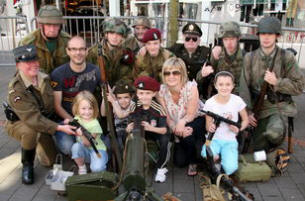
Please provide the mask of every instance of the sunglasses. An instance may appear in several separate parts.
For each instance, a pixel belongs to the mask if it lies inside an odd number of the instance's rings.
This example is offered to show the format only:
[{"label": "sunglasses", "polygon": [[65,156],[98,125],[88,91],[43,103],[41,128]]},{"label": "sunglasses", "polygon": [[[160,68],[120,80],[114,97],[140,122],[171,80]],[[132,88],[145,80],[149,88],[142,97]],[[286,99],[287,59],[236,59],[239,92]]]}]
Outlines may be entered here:
[{"label": "sunglasses", "polygon": [[162,74],[165,76],[170,76],[171,74],[175,76],[181,75],[181,72],[179,71],[175,71],[169,72],[171,71],[166,71]]},{"label": "sunglasses", "polygon": [[197,42],[198,38],[196,37],[185,37],[185,41],[187,42],[191,40],[195,42]]}]

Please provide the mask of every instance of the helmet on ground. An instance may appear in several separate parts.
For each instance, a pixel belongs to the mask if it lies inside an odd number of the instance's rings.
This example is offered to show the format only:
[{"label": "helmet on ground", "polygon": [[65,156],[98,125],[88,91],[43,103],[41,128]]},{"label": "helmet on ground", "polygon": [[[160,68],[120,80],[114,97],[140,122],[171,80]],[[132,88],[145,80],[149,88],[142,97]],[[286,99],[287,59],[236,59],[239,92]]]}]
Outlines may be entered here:
[{"label": "helmet on ground", "polygon": [[144,17],[138,17],[140,18],[136,18],[134,21],[134,24],[132,25],[133,29],[135,26],[144,26],[149,29],[150,27],[151,29],[151,24],[148,18]]},{"label": "helmet on ground", "polygon": [[63,16],[62,12],[55,7],[56,6],[50,5],[46,5],[42,7],[41,7],[38,13],[37,18],[38,23],[45,24],[63,24],[64,22]]},{"label": "helmet on ground", "polygon": [[278,18],[268,16],[261,19],[258,24],[258,30],[257,34],[264,33],[276,34],[280,35],[281,33],[281,23]]},{"label": "helmet on ground", "polygon": [[241,35],[241,33],[240,28],[238,23],[231,21],[223,23],[220,25],[219,32],[219,36],[220,38],[229,37],[240,37]]},{"label": "helmet on ground", "polygon": [[103,23],[103,32],[104,34],[108,32],[113,32],[119,34],[120,34],[124,37],[128,37],[127,36],[130,31],[130,30],[124,22],[118,19],[108,19],[110,20],[105,20]]}]

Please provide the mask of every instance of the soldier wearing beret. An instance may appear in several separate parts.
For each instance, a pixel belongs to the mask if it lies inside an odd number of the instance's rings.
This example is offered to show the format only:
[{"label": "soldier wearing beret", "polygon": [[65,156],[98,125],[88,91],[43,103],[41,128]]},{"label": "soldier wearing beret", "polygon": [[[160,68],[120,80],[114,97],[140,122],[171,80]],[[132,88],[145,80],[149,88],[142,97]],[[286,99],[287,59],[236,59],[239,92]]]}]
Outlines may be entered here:
[{"label": "soldier wearing beret", "polygon": [[135,20],[133,25],[132,25],[134,32],[134,34],[126,39],[124,43],[125,43],[126,47],[127,47],[133,51],[136,54],[144,45],[142,41],[144,34],[147,30],[151,28],[151,24],[148,18],[147,18],[143,16],[136,18]]},{"label": "soldier wearing beret", "polygon": [[[166,178],[166,174],[168,171],[166,167],[167,162],[170,157],[169,146],[169,141],[170,137],[167,128],[166,119],[166,115],[165,111],[161,105],[152,99],[156,96],[160,88],[160,85],[155,79],[148,76],[140,76],[135,80],[134,85],[136,88],[136,94],[139,101],[133,107],[130,116],[130,120],[134,119],[132,115],[140,114],[142,118],[142,122],[141,123],[145,131],[145,138],[158,142],[160,146],[159,158],[157,162],[157,171],[155,177],[155,182],[165,182]],[[127,132],[131,132],[133,128],[133,123],[129,123],[126,129]]]},{"label": "soldier wearing beret", "polygon": [[185,63],[187,68],[187,72],[189,80],[197,79],[196,78],[197,72],[201,69],[203,65],[206,61],[209,50],[208,48],[204,46],[200,46],[200,37],[202,36],[202,32],[198,25],[194,23],[188,23],[183,27],[182,31],[183,35],[183,44],[177,43],[176,43],[171,47],[168,49],[171,51],[178,57],[182,59]]},{"label": "soldier wearing beret", "polygon": [[144,35],[142,41],[145,45],[138,53],[136,57],[136,59],[133,71],[133,75],[135,78],[141,75],[149,76],[156,79],[156,80],[160,82],[161,80],[161,74],[162,66],[165,60],[173,56],[174,56],[174,54],[167,50],[161,47],[161,33],[159,29],[153,28],[148,30],[147,30]]},{"label": "soldier wearing beret", "polygon": [[73,130],[75,128],[68,125],[59,125],[50,119],[53,112],[54,104],[53,91],[50,85],[50,79],[46,74],[39,72],[39,63],[37,55],[37,51],[34,45],[26,45],[14,49],[13,51],[16,62],[17,72],[13,79],[10,82],[8,88],[8,102],[16,118],[8,118],[5,125],[6,132],[12,137],[20,141],[22,152],[21,150],[22,174],[22,183],[27,184],[32,184],[34,181],[34,174],[33,165],[36,152],[40,163],[45,166],[51,166],[54,162],[56,154],[56,150],[51,136],[57,131],[63,131],[71,134],[75,134]]}]

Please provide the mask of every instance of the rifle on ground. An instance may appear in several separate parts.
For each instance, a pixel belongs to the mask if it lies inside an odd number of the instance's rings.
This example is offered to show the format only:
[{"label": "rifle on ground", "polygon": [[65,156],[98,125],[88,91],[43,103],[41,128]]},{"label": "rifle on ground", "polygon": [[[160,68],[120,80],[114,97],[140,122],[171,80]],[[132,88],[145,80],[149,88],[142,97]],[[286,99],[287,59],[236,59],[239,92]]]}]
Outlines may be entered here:
[{"label": "rifle on ground", "polygon": [[[211,176],[214,181],[222,174],[219,168],[217,168],[215,164],[214,159],[213,153],[210,147],[211,140],[212,140],[215,133],[216,132],[212,133],[208,133],[208,136],[205,143],[206,147],[206,151],[207,161],[209,169]],[[253,201],[249,198],[243,193],[234,185],[232,180],[227,177],[223,176],[224,177],[221,177],[220,183],[224,188],[226,190],[233,194],[237,200],[244,201]],[[209,116],[213,118],[217,129],[221,122],[224,122],[228,124],[233,125],[239,128],[241,128],[241,124],[228,119],[209,111],[201,110],[201,112],[202,112]]]},{"label": "rifle on ground", "polygon": [[107,123],[109,131],[111,144],[112,150],[114,154],[115,158],[114,159],[117,165],[118,165],[117,169],[118,173],[122,168],[122,158],[119,149],[118,143],[116,139],[116,135],[114,126],[113,117],[113,112],[108,100],[107,96],[108,88],[108,81],[107,83],[105,64],[102,54],[102,47],[103,46],[99,45],[98,50],[98,58],[97,58],[100,71],[101,75],[102,84],[101,88],[103,94],[102,94],[104,101],[105,106]]},{"label": "rifle on ground", "polygon": [[91,146],[98,157],[99,158],[101,158],[101,154],[99,153],[97,148],[96,145],[97,143],[95,139],[88,130],[81,125],[78,121],[79,120],[74,119],[68,123],[70,124],[68,125],[74,126],[78,129],[80,128],[84,137],[89,141]]}]

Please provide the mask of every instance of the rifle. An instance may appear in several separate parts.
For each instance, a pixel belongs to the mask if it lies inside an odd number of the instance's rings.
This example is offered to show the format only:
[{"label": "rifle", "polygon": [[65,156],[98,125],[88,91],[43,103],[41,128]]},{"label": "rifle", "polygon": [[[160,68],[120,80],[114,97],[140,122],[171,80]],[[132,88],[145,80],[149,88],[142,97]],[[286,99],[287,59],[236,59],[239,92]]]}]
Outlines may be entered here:
[{"label": "rifle", "polygon": [[79,120],[74,119],[68,123],[69,125],[74,126],[78,129],[79,128],[80,128],[84,137],[89,141],[91,146],[98,157],[99,158],[101,158],[101,154],[99,153],[97,148],[96,145],[97,143],[95,139],[88,130],[81,125],[78,121]]},{"label": "rifle", "polygon": [[122,158],[119,149],[118,143],[116,139],[116,135],[114,125],[113,118],[113,114],[112,109],[110,105],[107,97],[108,89],[108,83],[106,77],[106,73],[104,60],[102,57],[102,47],[99,43],[98,50],[98,58],[97,58],[100,71],[101,75],[102,84],[101,88],[102,90],[102,94],[104,101],[105,106],[107,123],[109,131],[112,150],[115,156],[116,161],[118,166],[118,173],[122,168]]},{"label": "rifle", "polygon": [[[213,73],[206,77],[201,79],[202,80],[201,87],[201,94],[206,97],[203,98],[208,99],[210,97],[213,89],[213,83],[211,86],[211,82],[213,81],[215,74]],[[211,65],[211,61],[212,49],[212,43],[210,43],[209,46],[209,52],[207,58],[207,59],[204,64],[204,66]],[[199,73],[201,74],[201,70]]]},{"label": "rifle", "polygon": [[[220,170],[216,166],[214,160],[213,153],[210,147],[210,143],[214,136],[215,132],[213,133],[208,133],[208,136],[205,143],[206,147],[206,153],[209,170],[214,181],[222,174]],[[235,196],[237,200],[244,201],[251,201],[253,200],[249,198],[237,188],[229,178],[224,176],[225,177],[221,177],[220,184],[222,184],[225,190],[229,191],[231,193]],[[217,128],[221,122],[224,122],[228,124],[233,125],[239,128],[241,127],[241,124],[228,119],[209,111],[202,110],[200,111],[211,117],[214,119],[214,122]]]}]

